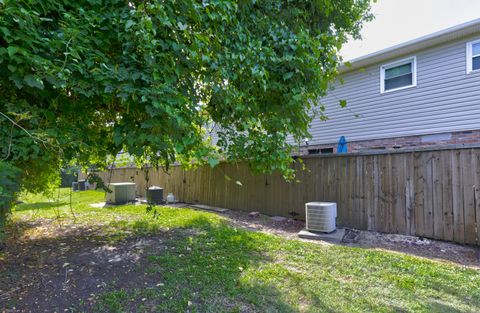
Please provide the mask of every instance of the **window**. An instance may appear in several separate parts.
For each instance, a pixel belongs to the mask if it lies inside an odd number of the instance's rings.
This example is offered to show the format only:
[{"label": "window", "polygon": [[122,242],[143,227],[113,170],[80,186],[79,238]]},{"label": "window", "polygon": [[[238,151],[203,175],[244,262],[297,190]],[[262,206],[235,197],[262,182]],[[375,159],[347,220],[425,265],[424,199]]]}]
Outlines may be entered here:
[{"label": "window", "polygon": [[381,93],[393,91],[411,87],[416,86],[416,57],[410,57],[412,58],[405,59],[381,66]]},{"label": "window", "polygon": [[322,154],[332,154],[333,152],[333,148],[324,148],[320,149],[308,149],[308,153],[309,155]]},{"label": "window", "polygon": [[476,40],[478,41],[468,42],[467,45],[467,73],[470,73],[474,71],[480,70],[480,40]]}]

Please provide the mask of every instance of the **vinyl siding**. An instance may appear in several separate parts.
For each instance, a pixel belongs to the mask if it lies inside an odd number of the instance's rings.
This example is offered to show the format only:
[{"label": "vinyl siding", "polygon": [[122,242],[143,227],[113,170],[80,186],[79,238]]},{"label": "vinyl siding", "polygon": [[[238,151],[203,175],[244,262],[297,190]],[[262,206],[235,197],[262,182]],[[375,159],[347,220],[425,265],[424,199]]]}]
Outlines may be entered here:
[{"label": "vinyl siding", "polygon": [[[336,143],[341,135],[346,136],[347,141],[355,141],[418,135],[480,129],[480,73],[466,74],[466,42],[480,38],[478,35],[427,49],[369,66],[363,69],[343,74],[344,84],[335,83],[331,92],[320,101],[326,108],[325,115],[330,119],[326,121],[314,120],[310,126],[311,144]],[[417,69],[417,86],[405,89],[380,94],[380,67],[385,64],[416,55]],[[347,108],[341,108],[338,102],[342,99],[347,100]]]}]

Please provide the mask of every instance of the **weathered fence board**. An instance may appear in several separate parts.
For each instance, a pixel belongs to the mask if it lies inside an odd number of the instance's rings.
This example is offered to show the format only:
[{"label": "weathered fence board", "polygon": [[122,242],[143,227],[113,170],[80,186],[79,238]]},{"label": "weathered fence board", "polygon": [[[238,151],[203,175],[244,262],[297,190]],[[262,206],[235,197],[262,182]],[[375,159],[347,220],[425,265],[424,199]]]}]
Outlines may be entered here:
[{"label": "weathered fence board", "polygon": [[[443,239],[450,241],[454,240],[453,209],[452,186],[452,155],[447,152],[443,152],[441,157],[442,159],[442,197],[443,235]],[[439,208],[438,210],[439,214],[440,212]]]},{"label": "weathered fence board", "polygon": [[474,198],[475,208],[476,226],[477,238],[476,240],[477,244],[480,244],[480,189],[480,151],[476,150],[474,150],[474,164],[472,170],[473,171],[475,176],[474,183]]},{"label": "weathered fence board", "polygon": [[[246,211],[258,211],[272,215],[290,216],[293,211],[299,218],[304,219],[304,203],[310,201],[332,201],[337,203],[338,211],[337,223],[344,226],[375,231],[414,235],[472,244],[480,244],[480,148],[466,148],[462,149],[418,151],[364,155],[336,155],[304,158],[306,170],[302,171],[299,165],[293,165],[298,171],[297,182],[285,182],[280,174],[264,175],[252,175],[247,165],[221,163],[216,168],[204,167],[186,171],[174,165],[169,171],[150,169],[148,185],[158,185],[164,187],[166,193],[171,192],[183,202],[200,203]],[[121,168],[101,174],[104,180],[113,182],[124,181],[136,181],[138,194],[144,195],[147,184],[143,170],[131,168]]]},{"label": "weathered fence board", "polygon": [[464,242],[464,222],[463,199],[463,191],[462,184],[463,180],[460,153],[462,151],[454,151],[452,154],[452,193],[453,203],[452,207],[453,211],[454,229],[454,241],[459,242]]}]

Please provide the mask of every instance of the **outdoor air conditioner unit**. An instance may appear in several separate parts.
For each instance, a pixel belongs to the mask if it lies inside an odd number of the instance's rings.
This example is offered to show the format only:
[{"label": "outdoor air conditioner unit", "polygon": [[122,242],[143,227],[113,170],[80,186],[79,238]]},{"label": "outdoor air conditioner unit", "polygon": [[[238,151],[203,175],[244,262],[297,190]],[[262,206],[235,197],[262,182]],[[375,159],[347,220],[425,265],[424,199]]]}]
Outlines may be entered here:
[{"label": "outdoor air conditioner unit", "polygon": [[305,204],[306,210],[306,229],[311,231],[326,232],[326,233],[333,232],[336,228],[336,221],[337,212],[336,203],[328,202],[310,202]]},{"label": "outdoor air conditioner unit", "polygon": [[130,202],[134,202],[136,197],[136,184],[129,182],[124,182],[120,183],[112,183],[108,184],[108,188],[113,192],[109,193],[107,192],[106,198],[106,202],[109,203],[120,204]]}]

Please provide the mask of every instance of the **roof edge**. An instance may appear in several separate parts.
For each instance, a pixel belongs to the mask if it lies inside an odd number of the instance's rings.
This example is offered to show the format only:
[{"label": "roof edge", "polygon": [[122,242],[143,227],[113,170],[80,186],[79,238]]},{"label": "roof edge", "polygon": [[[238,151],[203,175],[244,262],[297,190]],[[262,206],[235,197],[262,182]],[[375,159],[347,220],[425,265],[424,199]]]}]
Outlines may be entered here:
[{"label": "roof edge", "polygon": [[[342,64],[339,69],[340,73],[344,73],[378,62],[416,51],[453,40],[468,36],[476,33],[480,33],[480,18],[479,18],[451,27],[423,36],[368,54],[347,61]],[[345,65],[347,63],[351,64],[349,66]]]}]

